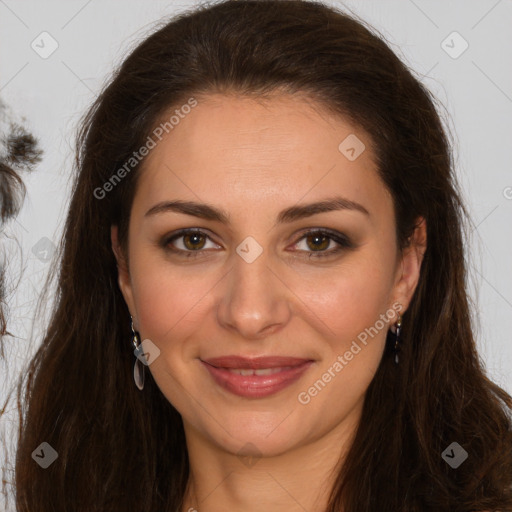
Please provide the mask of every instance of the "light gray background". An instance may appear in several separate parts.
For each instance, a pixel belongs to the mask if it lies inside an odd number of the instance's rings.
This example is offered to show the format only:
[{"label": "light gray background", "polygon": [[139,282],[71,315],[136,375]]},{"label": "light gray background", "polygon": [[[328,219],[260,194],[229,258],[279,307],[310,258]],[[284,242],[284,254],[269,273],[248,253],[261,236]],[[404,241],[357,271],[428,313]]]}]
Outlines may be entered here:
[{"label": "light gray background", "polygon": [[[512,2],[508,0],[472,1],[365,0],[327,3],[356,13],[382,33],[395,51],[421,76],[421,80],[447,107],[446,123],[454,131],[457,171],[474,227],[468,246],[471,275],[471,296],[478,312],[478,344],[481,356],[492,379],[512,394],[512,243],[510,226],[512,219],[512,29]],[[66,212],[69,171],[73,158],[72,145],[77,121],[91,103],[116,64],[120,63],[127,52],[153,30],[155,23],[198,2],[84,0],[80,1],[28,1],[0,0],[0,96],[18,116],[26,116],[28,128],[41,140],[45,158],[33,174],[24,176],[29,191],[24,207],[16,222],[11,222],[4,230],[12,238],[2,242],[11,254],[11,286],[17,290],[10,296],[10,330],[18,336],[10,346],[8,366],[2,365],[1,399],[38,343],[28,344],[36,302],[35,297],[50,266],[42,250],[53,248],[43,237],[57,243]],[[41,51],[49,51],[51,40],[41,32],[48,32],[59,46],[48,58],[43,58],[30,46],[38,44]],[[457,59],[445,52],[458,53],[464,43],[454,30],[470,45]]]}]

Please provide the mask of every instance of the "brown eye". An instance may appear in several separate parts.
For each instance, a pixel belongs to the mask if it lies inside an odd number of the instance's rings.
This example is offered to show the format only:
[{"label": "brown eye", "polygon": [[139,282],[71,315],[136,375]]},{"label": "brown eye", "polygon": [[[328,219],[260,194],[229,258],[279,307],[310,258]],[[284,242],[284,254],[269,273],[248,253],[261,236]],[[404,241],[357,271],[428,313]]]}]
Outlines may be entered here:
[{"label": "brown eye", "polygon": [[[323,230],[315,230],[305,233],[295,244],[295,246],[299,246],[303,244],[304,248],[299,248],[297,252],[302,252],[307,254],[309,258],[324,257],[334,256],[336,254],[344,250],[355,248],[355,246],[345,234]],[[334,245],[331,246],[331,241]]]},{"label": "brown eye", "polygon": [[[207,234],[197,230],[198,229],[184,229],[170,236],[164,237],[160,243],[163,249],[186,257],[193,257],[198,256],[202,253],[207,253],[206,249],[214,248],[218,248],[219,246],[213,242]],[[207,246],[208,241],[211,245]]]},{"label": "brown eye", "polygon": [[205,238],[200,232],[195,232],[191,234],[187,234],[182,236],[184,242],[184,246],[188,249],[193,250],[202,249],[205,244]]},{"label": "brown eye", "polygon": [[320,250],[320,251],[324,250],[328,248],[331,240],[328,236],[316,234],[311,234],[306,237],[306,239],[309,247],[316,251],[316,250]]}]

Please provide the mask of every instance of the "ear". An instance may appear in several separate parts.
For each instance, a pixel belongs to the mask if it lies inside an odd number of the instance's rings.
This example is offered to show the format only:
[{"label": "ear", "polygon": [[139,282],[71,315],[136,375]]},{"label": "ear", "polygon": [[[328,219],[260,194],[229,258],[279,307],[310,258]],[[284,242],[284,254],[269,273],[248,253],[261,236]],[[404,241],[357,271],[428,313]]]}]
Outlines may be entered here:
[{"label": "ear", "polygon": [[111,242],[113,251],[117,262],[118,272],[118,283],[121,291],[131,315],[134,317],[134,324],[135,322],[135,308],[134,304],[131,280],[127,261],[118,240],[118,226],[112,224],[111,229]]},{"label": "ear", "polygon": [[427,236],[426,221],[423,217],[419,217],[416,221],[415,228],[413,233],[408,240],[409,244],[403,250],[400,257],[398,275],[394,289],[394,294],[395,301],[402,305],[404,313],[408,308],[419,280],[422,261],[427,247]]}]

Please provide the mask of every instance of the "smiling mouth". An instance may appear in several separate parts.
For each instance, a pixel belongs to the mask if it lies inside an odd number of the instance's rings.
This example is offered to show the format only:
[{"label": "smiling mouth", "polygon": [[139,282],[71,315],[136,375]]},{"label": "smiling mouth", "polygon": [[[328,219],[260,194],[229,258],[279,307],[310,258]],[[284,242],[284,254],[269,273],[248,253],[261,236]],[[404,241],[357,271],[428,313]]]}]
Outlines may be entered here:
[{"label": "smiling mouth", "polygon": [[223,389],[233,394],[247,398],[262,398],[273,395],[289,386],[300,378],[314,362],[313,360],[285,357],[275,357],[243,358],[237,355],[205,360],[200,360],[202,365],[207,369],[214,382]]},{"label": "smiling mouth", "polygon": [[247,357],[236,355],[228,355],[201,360],[215,367],[231,369],[268,369],[288,367],[295,367],[311,359],[286,356],[269,356]]}]

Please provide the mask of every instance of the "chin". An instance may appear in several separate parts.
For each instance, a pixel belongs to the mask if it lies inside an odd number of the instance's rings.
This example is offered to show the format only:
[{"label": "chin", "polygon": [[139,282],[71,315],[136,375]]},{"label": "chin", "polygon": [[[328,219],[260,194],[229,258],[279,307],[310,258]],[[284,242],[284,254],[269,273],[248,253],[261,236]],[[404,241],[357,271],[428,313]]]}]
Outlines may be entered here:
[{"label": "chin", "polygon": [[[258,413],[253,411],[237,414],[229,414],[229,420],[218,419],[219,423],[210,426],[208,436],[217,444],[227,451],[242,456],[276,456],[286,452],[306,440],[301,435],[301,431],[304,430],[304,421],[299,421],[287,412],[287,408],[280,408],[271,414],[267,411]],[[308,432],[304,432],[305,437]]]}]

